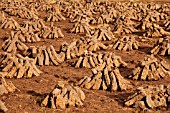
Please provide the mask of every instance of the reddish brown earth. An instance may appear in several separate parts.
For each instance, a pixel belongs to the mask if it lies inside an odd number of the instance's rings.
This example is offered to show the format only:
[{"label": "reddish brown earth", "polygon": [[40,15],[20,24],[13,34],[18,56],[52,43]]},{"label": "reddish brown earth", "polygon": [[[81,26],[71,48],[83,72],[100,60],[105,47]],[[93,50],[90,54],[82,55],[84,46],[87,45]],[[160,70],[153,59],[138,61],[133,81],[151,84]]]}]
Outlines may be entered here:
[{"label": "reddish brown earth", "polygon": [[[28,79],[24,78],[20,79],[10,79],[13,83],[19,90],[15,93],[2,96],[1,100],[5,103],[6,107],[9,109],[7,113],[43,113],[66,112],[77,112],[81,113],[83,112],[90,113],[94,112],[99,113],[105,112],[106,113],[112,112],[116,113],[120,113],[143,112],[138,109],[134,108],[125,107],[123,103],[125,99],[133,93],[133,90],[122,91],[108,92],[110,91],[89,90],[83,89],[84,93],[85,91],[86,98],[83,106],[77,108],[73,107],[68,108],[64,110],[60,109],[53,109],[44,107],[40,107],[40,103],[46,94],[51,92],[56,84],[57,80],[64,80],[73,83],[78,82],[83,76],[92,74],[90,70],[85,68],[79,68],[77,69],[71,66],[70,63],[72,61],[66,61],[58,66],[42,66],[38,68],[44,72],[41,76]],[[115,54],[121,56],[124,61],[128,63],[128,68],[121,68],[120,70],[121,74],[125,77],[130,74],[137,63],[146,56],[151,49],[156,39],[147,39],[143,42],[139,39],[141,45],[142,45],[140,49],[129,52],[122,52],[114,50]],[[29,45],[36,45],[34,46],[43,45],[53,45],[57,51],[59,49],[60,45],[65,41],[69,43],[75,39],[79,38],[82,35],[68,33],[69,29],[74,25],[67,20],[67,21],[56,22],[55,25],[60,28],[61,28],[63,33],[66,37],[57,40],[49,39],[43,41],[38,43],[26,44]],[[134,81],[130,80],[135,86],[134,91],[136,87],[149,85],[168,84],[170,80],[170,78],[166,78],[158,81]],[[10,35],[10,30],[6,30],[0,29],[0,46],[5,38]],[[153,110],[153,112],[170,112],[168,108],[167,109]],[[21,23],[25,20],[14,17],[17,21],[17,22]],[[169,57],[162,57],[164,58],[170,63]],[[45,14],[40,12],[40,18],[45,18],[41,15]],[[50,23],[45,23],[48,25]]]}]

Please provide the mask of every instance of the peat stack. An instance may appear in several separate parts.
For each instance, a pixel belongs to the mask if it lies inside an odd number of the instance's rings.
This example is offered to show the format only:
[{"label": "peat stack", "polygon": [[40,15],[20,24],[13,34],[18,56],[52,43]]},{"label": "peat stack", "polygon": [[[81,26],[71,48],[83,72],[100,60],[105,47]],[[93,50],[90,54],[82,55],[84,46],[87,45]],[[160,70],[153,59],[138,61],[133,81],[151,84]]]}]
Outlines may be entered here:
[{"label": "peat stack", "polygon": [[45,106],[55,109],[61,108],[64,109],[71,106],[77,107],[78,106],[82,106],[83,104],[84,99],[85,101],[85,96],[84,92],[80,89],[81,88],[75,87],[66,83],[62,81],[58,81],[53,91],[45,97],[41,104],[41,106]]}]

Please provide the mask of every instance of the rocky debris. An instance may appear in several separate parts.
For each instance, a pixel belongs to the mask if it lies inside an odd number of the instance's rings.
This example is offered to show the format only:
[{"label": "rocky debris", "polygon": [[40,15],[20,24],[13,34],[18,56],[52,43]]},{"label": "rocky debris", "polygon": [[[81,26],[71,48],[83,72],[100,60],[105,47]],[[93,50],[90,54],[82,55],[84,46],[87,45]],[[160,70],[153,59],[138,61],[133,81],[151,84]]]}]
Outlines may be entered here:
[{"label": "rocky debris", "polygon": [[80,88],[72,86],[73,85],[66,84],[66,83],[62,81],[58,81],[58,82],[54,90],[49,94],[45,97],[41,104],[41,106],[45,106],[56,109],[60,108],[64,109],[70,106],[75,106],[73,107],[82,106],[83,104],[84,99],[85,101],[85,95],[84,93]]},{"label": "rocky debris", "polygon": [[20,27],[20,26],[11,16],[10,18],[6,18],[1,22],[2,24],[1,23],[0,28],[5,29],[9,28],[10,29],[19,29]]},{"label": "rocky debris", "polygon": [[81,79],[78,83],[79,86],[82,87],[86,88],[86,89],[103,90],[115,91],[120,90],[125,90],[133,88],[133,85],[127,80],[122,77],[120,73],[118,68],[115,68],[113,69],[109,67],[105,67],[104,69],[96,71],[93,70],[93,75],[90,77],[86,76]]},{"label": "rocky debris", "polygon": [[139,48],[139,44],[137,40],[136,41],[134,36],[123,36],[123,37],[119,39],[119,38],[111,44],[110,44],[108,48],[112,48],[118,50],[122,50],[126,51],[137,50]]},{"label": "rocky debris", "polygon": [[133,71],[132,75],[131,75],[128,77],[134,80],[159,80],[160,78],[164,78],[170,76],[170,68],[168,64],[165,60],[159,60],[155,57],[152,55],[149,56],[149,55],[145,57],[144,60],[139,63]]},{"label": "rocky debris", "polygon": [[78,57],[80,58],[76,61],[75,65],[76,69],[78,67],[93,68],[94,68],[100,64],[103,64],[105,61],[105,65],[108,66],[115,67],[119,67],[121,66],[126,67],[127,65],[127,63],[126,63],[122,60],[120,56],[118,56],[113,53],[109,52],[108,54],[108,52],[103,54],[101,53],[89,53],[84,56]]},{"label": "rocky debris", "polygon": [[11,36],[3,42],[2,47],[2,48],[4,51],[16,53],[17,50],[24,52],[26,52],[28,49],[27,45],[26,45],[22,42],[19,40],[22,39],[15,34],[13,33],[15,32],[11,32]]},{"label": "rocky debris", "polygon": [[[4,76],[3,78],[1,74],[2,79],[1,77],[1,80],[2,84],[0,84],[0,95],[7,94],[8,93],[12,93],[16,91],[16,88],[11,81],[6,82],[6,79],[5,81]],[[8,110],[4,103],[0,100],[0,111],[7,112],[5,111],[9,111]]]},{"label": "rocky debris", "polygon": [[34,62],[34,59],[28,58],[29,57],[24,57],[21,55],[20,54],[14,55],[7,53],[3,52],[2,54],[1,52],[0,59],[0,66],[2,69],[0,73],[3,77],[10,78],[24,78],[22,77],[30,78],[35,75],[35,76],[39,76],[42,72],[37,68]]},{"label": "rocky debris", "polygon": [[36,64],[40,66],[45,65],[49,65],[51,64],[58,65],[64,61],[65,59],[65,53],[63,52],[57,53],[52,45],[48,47],[44,46],[40,46],[38,47],[32,46],[30,47],[31,51],[31,56],[35,59],[34,61]]},{"label": "rocky debris", "polygon": [[125,104],[127,106],[132,106],[136,108],[145,109],[147,108],[152,109],[162,107],[168,107],[169,103],[169,92],[170,86],[168,85],[164,86],[166,85],[160,85],[156,86],[151,86],[141,87],[137,88],[136,93],[130,96],[126,99]]},{"label": "rocky debris", "polygon": [[153,48],[150,52],[155,55],[158,54],[163,56],[166,55],[170,55],[170,36],[169,38],[167,37],[165,38],[160,38],[156,43]]},{"label": "rocky debris", "polygon": [[61,51],[66,53],[66,59],[69,59],[77,57],[82,55],[88,52],[88,51],[91,52],[103,49],[103,50],[107,49],[107,46],[100,42],[96,40],[91,40],[84,38],[86,37],[81,37],[79,40],[73,41],[71,44],[65,43],[64,42],[60,48],[60,52]]},{"label": "rocky debris", "polygon": [[102,25],[98,25],[95,29],[90,32],[90,34],[88,33],[87,35],[95,39],[104,41],[109,40],[111,40],[115,38],[115,37],[111,31],[111,29],[108,25],[104,24]]},{"label": "rocky debris", "polygon": [[48,12],[48,14],[46,18],[46,21],[55,22],[61,21],[62,20],[66,20],[66,19],[61,13],[59,10],[59,8],[57,11],[53,12],[49,11],[51,12]]},{"label": "rocky debris", "polygon": [[85,33],[85,32],[89,34],[91,30],[90,25],[85,21],[79,21],[81,22],[77,21],[79,22],[75,23],[73,27],[70,31],[72,33]]},{"label": "rocky debris", "polygon": [[30,10],[29,9],[25,7],[20,7],[22,6],[18,7],[13,7],[15,6],[11,7],[8,7],[3,11],[9,14],[11,16],[18,16],[19,18],[28,19],[34,19],[34,18],[38,19],[38,17],[36,13],[37,13],[37,12]]}]

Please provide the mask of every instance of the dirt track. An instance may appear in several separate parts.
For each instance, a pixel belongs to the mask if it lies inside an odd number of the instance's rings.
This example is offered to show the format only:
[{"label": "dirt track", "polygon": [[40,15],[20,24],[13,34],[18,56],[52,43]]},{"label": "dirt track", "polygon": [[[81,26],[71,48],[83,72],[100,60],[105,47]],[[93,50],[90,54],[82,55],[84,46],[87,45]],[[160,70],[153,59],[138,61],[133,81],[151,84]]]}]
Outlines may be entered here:
[{"label": "dirt track", "polygon": [[[47,93],[49,93],[53,90],[55,86],[57,81],[62,80],[67,81],[70,83],[75,83],[79,81],[84,75],[88,76],[92,74],[91,70],[86,68],[75,68],[69,64],[78,58],[74,58],[73,60],[67,60],[58,66],[38,66],[39,69],[44,72],[41,76],[31,78],[27,79],[28,78],[17,79],[13,78],[11,79],[7,79],[7,81],[12,81],[15,86],[20,90],[14,93],[1,96],[1,100],[6,103],[5,104],[8,109],[7,113],[42,113],[65,112],[77,112],[81,113],[84,112],[88,113],[97,112],[104,112],[108,113],[109,112],[121,113],[128,112],[126,113],[136,112],[140,112],[141,110],[136,108],[124,107],[124,100],[134,92],[135,88],[142,86],[152,85],[165,84],[163,85],[169,84],[170,78],[167,78],[156,81],[134,81],[129,79],[129,81],[133,83],[135,87],[132,89],[124,91],[113,91],[113,92],[98,90],[91,90],[83,89],[86,96],[86,98],[83,106],[79,107],[70,107],[64,110],[60,109],[53,109],[45,107],[40,107],[40,103]],[[139,50],[135,50],[128,52],[116,50],[107,50],[113,52],[121,57],[124,62],[128,63],[128,68],[120,68],[121,75],[127,79],[126,77],[131,74],[133,69],[134,69],[136,64],[147,55],[148,55],[153,46],[158,38],[147,38],[143,41],[139,38],[137,38],[141,46],[140,46]],[[74,40],[80,38],[80,36],[84,36],[86,34],[77,34],[69,33],[69,30],[73,27],[74,23],[70,23],[68,20],[57,22],[56,21],[54,25],[60,28],[65,36],[64,38],[54,39],[43,39],[43,41],[34,43],[25,43],[29,46],[32,45],[36,46],[45,45],[53,45],[56,51],[58,51],[62,43],[65,42],[71,43]],[[4,41],[10,34],[10,29],[0,29],[0,46]],[[160,112],[170,112],[169,108],[162,108],[160,109],[152,109],[153,112],[159,111]],[[19,23],[23,23],[26,19],[22,19],[15,16],[11,16]],[[45,12],[39,11],[39,18],[45,19]],[[168,56],[160,56],[163,58],[170,64],[170,60]],[[45,22],[46,25],[49,26],[51,22]],[[169,3],[169,0],[164,1]],[[101,50],[102,53],[106,50]]]}]

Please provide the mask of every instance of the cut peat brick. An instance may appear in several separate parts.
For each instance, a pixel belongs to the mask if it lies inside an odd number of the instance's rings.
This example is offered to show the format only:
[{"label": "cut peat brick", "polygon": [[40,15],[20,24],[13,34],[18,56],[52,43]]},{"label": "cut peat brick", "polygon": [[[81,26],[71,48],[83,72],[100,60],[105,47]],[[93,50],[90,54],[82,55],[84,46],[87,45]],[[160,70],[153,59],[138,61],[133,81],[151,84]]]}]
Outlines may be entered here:
[{"label": "cut peat brick", "polygon": [[27,57],[23,57],[23,56],[19,54],[15,55],[11,55],[13,54],[3,52],[2,54],[1,52],[1,59],[0,57],[1,63],[0,62],[2,69],[2,71],[0,73],[3,77],[10,78],[24,78],[22,77],[30,78],[34,75],[39,77],[42,72],[38,69],[34,63],[34,59],[29,58]]},{"label": "cut peat brick", "polygon": [[75,107],[84,105],[83,104],[84,99],[85,101],[85,95],[83,91],[79,88],[76,86],[69,85],[69,84],[63,81],[58,81],[56,85],[56,86],[53,91],[44,98],[41,104],[41,106],[46,106],[54,109],[58,109],[59,108],[64,109],[68,107],[74,106]]},{"label": "cut peat brick", "polygon": [[121,91],[133,88],[133,86],[131,82],[122,77],[120,73],[118,68],[112,69],[111,69],[107,67],[106,66],[103,70],[99,70],[92,73],[94,74],[90,77],[86,76],[79,81],[78,84],[81,87],[88,89],[100,90],[115,91]]},{"label": "cut peat brick", "polygon": [[133,71],[132,75],[131,75],[128,77],[134,80],[159,80],[161,78],[167,77],[170,76],[170,68],[167,62],[166,61],[161,59],[162,60],[158,60],[155,56],[154,58],[154,55],[150,55],[150,57],[148,54],[148,56],[144,58],[144,60],[139,63]]},{"label": "cut peat brick", "polygon": [[150,52],[155,55],[159,54],[160,55],[165,56],[166,55],[170,55],[170,39],[167,37],[163,38],[160,38],[156,43],[153,48]]},{"label": "cut peat brick", "polygon": [[149,85],[151,86],[141,87],[140,87],[137,89],[135,94],[131,96],[126,99],[125,104],[127,106],[131,106],[132,108],[132,106],[137,108],[144,109],[148,108],[151,109],[162,107],[167,107],[169,104],[168,97],[169,99],[169,94],[166,92],[169,91],[169,85],[165,86],[166,85],[153,86]]}]

